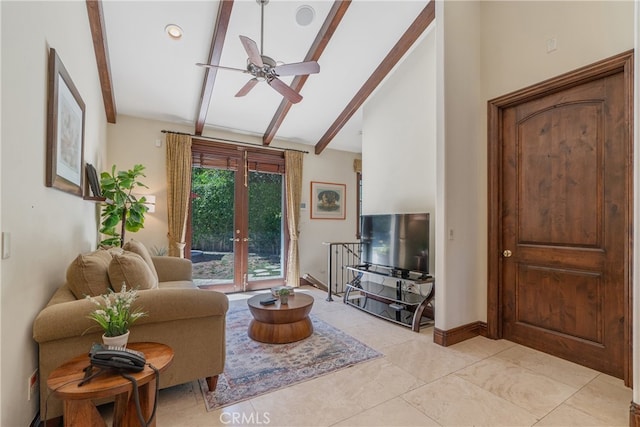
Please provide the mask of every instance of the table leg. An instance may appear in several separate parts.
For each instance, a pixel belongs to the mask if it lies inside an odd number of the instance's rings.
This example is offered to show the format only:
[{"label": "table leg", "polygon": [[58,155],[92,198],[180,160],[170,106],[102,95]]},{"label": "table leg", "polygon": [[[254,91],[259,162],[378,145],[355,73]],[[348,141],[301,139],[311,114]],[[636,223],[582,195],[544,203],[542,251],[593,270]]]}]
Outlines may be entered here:
[{"label": "table leg", "polygon": [[64,426],[67,427],[76,426],[99,427],[106,427],[106,423],[91,400],[64,400],[63,409]]},{"label": "table leg", "polygon": [[112,422],[113,427],[121,427],[125,426],[125,419],[128,403],[130,396],[130,392],[127,392],[116,395],[114,402],[113,424]]},{"label": "table leg", "polygon": [[[143,385],[139,386],[138,390],[139,394],[139,399],[142,415],[145,421],[147,421],[151,415],[155,399],[155,385],[156,379],[153,380]],[[134,397],[130,396],[128,400],[123,420],[123,426],[129,427],[138,426],[140,425]],[[156,427],[156,422],[155,418],[149,423],[149,427]]]},{"label": "table leg", "polygon": [[[412,330],[419,333],[421,320],[424,314],[425,309],[426,309],[428,304],[434,299],[435,295],[435,283],[431,289],[429,293],[415,311],[412,323]],[[433,313],[434,317],[435,322],[435,313]]]}]

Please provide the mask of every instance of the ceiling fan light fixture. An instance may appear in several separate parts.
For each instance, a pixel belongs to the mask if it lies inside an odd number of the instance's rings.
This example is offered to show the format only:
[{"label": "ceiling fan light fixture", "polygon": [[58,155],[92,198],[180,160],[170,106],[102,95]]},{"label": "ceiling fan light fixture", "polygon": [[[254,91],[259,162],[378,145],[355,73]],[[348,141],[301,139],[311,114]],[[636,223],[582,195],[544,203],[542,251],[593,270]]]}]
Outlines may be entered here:
[{"label": "ceiling fan light fixture", "polygon": [[182,38],[183,34],[183,31],[181,27],[175,24],[170,24],[165,27],[165,31],[170,38],[174,40],[178,40]]},{"label": "ceiling fan light fixture", "polygon": [[310,25],[314,21],[315,17],[315,10],[311,6],[307,5],[303,5],[298,7],[295,15],[296,23],[300,26],[304,27]]}]

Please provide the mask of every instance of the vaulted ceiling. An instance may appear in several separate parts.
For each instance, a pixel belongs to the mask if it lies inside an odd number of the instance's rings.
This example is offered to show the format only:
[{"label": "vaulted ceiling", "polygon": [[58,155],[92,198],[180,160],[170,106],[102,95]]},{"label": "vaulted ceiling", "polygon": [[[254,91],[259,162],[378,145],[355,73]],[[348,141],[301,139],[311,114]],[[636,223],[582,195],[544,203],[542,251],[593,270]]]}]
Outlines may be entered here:
[{"label": "vaulted ceiling", "polygon": [[[177,1],[157,1],[87,0],[89,15],[108,121],[115,124],[118,113],[190,126],[194,135],[205,135],[216,129],[257,136],[267,145],[277,138],[313,146],[317,155],[330,145],[333,149],[361,152],[362,105],[420,38],[435,16],[434,2],[425,0],[393,0],[315,1],[270,0],[263,7],[259,0]],[[280,79],[303,97],[301,102],[292,104],[266,82],[259,82],[246,96],[236,97],[236,93],[253,77],[249,74],[223,68],[208,68],[195,65],[201,63],[246,70],[248,55],[240,40],[240,35],[250,38],[265,50],[261,53],[285,64],[316,60],[320,66],[319,73],[306,76],[281,76]],[[171,24],[179,26],[184,34],[177,40],[170,38],[164,29]]]}]

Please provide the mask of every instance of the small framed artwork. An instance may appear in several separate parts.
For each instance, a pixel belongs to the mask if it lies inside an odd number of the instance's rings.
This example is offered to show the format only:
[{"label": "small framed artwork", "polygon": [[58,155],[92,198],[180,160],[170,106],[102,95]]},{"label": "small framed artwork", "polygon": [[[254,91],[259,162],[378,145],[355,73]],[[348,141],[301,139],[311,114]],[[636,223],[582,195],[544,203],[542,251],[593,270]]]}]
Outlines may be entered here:
[{"label": "small framed artwork", "polygon": [[85,105],[62,62],[52,47],[49,54],[48,97],[47,140],[46,186],[56,188],[82,197],[82,193],[84,174],[84,141]]},{"label": "small framed artwork", "polygon": [[310,202],[311,208],[311,219],[333,219],[344,220],[346,217],[345,202],[346,204],[346,184],[340,184],[321,182],[317,182],[311,181],[311,188]]}]

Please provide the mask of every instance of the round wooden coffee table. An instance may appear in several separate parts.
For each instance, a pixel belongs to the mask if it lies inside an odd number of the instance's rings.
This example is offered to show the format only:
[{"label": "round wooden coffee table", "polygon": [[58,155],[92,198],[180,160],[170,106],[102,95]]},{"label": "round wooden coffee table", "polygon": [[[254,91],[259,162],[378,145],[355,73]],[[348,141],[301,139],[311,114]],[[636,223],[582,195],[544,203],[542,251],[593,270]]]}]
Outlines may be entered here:
[{"label": "round wooden coffee table", "polygon": [[[115,397],[114,415],[113,426],[140,426],[135,403],[132,395],[132,383],[116,372],[107,372],[94,378],[82,386],[77,386],[84,378],[84,370],[90,363],[88,354],[84,353],[70,360],[54,370],[50,375],[46,383],[56,397],[63,400],[64,426],[86,425],[91,426],[105,425],[100,414],[91,400],[109,397]],[[155,387],[156,377],[155,373],[149,366],[145,366],[144,371],[127,373],[136,379],[139,389],[139,401],[143,417],[147,420],[151,415],[155,397]],[[174,355],[173,351],[169,346],[158,343],[129,343],[126,348],[143,352],[147,361],[162,372],[171,364]],[[156,426],[155,416],[150,425]]]},{"label": "round wooden coffee table", "polygon": [[288,304],[281,305],[279,299],[274,305],[261,305],[260,301],[271,298],[271,294],[260,294],[248,299],[248,306],[254,318],[249,325],[248,336],[254,340],[266,343],[279,344],[294,342],[309,337],[313,332],[313,326],[309,316],[314,300],[312,296],[297,292],[288,297]]}]

